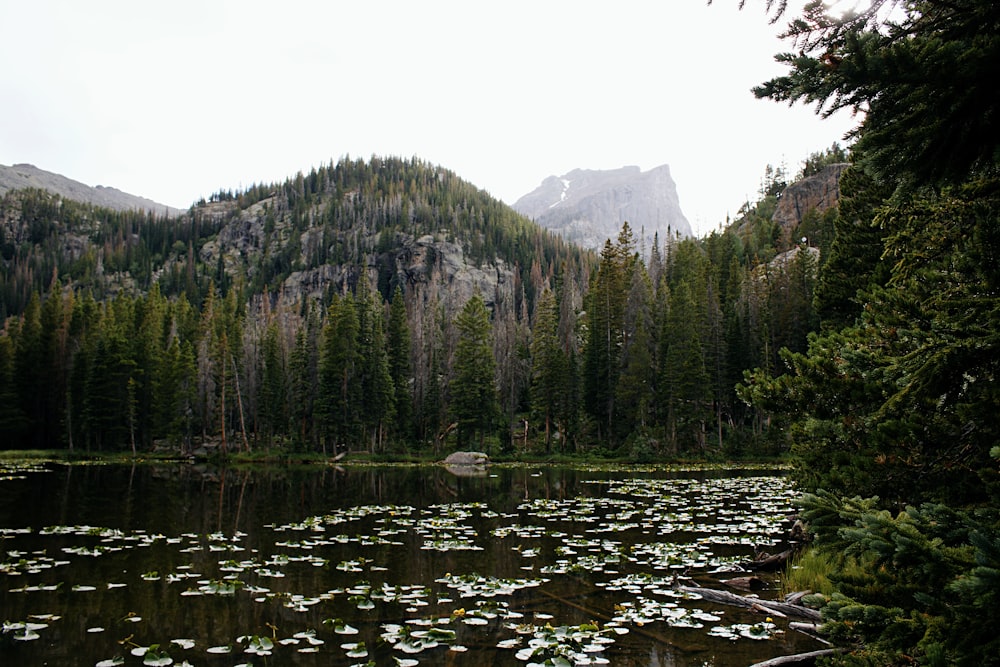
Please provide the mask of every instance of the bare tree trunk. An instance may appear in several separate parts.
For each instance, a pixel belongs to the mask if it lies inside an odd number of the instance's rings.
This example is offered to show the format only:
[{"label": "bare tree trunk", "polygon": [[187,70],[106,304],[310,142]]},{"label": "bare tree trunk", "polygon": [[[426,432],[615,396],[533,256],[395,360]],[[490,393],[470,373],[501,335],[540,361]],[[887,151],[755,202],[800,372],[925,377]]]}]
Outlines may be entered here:
[{"label": "bare tree trunk", "polygon": [[220,448],[223,455],[227,454],[226,425],[226,410],[225,403],[226,389],[225,374],[223,370],[221,377],[222,381],[221,392],[221,406],[220,410],[221,422],[221,443]]},{"label": "bare tree trunk", "polygon": [[232,365],[233,367],[235,387],[236,388],[238,409],[240,420],[243,448],[244,451],[249,452],[250,448],[247,436],[239,381],[238,371],[235,363],[235,359],[231,356]]}]

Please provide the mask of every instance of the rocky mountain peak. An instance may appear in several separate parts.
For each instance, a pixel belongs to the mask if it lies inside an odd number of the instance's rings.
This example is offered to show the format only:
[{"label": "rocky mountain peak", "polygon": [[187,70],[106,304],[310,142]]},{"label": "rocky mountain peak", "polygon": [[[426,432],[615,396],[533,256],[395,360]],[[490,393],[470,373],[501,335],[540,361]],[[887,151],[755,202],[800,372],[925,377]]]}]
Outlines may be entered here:
[{"label": "rocky mountain peak", "polygon": [[681,210],[675,184],[668,165],[662,165],[644,172],[638,166],[627,166],[613,170],[576,169],[561,176],[548,176],[536,189],[517,200],[513,205],[514,209],[546,228],[583,247],[599,250],[607,239],[615,239],[626,220],[637,236],[642,235],[647,249],[658,232],[661,243],[669,236],[679,235],[685,237],[692,235],[690,224]]}]

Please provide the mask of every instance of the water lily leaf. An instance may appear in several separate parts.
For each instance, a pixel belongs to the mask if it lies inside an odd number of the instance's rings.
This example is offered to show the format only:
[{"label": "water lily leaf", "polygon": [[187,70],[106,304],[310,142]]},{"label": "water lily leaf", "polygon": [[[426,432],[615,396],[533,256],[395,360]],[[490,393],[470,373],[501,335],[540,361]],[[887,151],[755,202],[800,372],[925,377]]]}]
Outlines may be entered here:
[{"label": "water lily leaf", "polygon": [[155,650],[155,647],[151,647],[149,651],[145,655],[143,659],[143,664],[152,667],[165,667],[173,664],[173,660],[166,652]]},{"label": "water lily leaf", "polygon": [[368,651],[364,642],[354,643],[342,644],[342,646],[347,652],[347,657],[356,658],[363,658],[369,655]]}]

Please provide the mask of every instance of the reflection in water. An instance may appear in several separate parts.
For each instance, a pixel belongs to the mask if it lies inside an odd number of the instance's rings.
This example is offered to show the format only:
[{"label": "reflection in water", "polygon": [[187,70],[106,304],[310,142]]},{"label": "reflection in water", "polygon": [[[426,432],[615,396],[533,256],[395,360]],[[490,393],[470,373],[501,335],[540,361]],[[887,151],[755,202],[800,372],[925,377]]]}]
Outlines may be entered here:
[{"label": "reflection in water", "polygon": [[[157,644],[177,662],[216,666],[260,662],[261,656],[247,653],[253,635],[271,638],[274,664],[397,664],[392,658],[414,658],[425,664],[520,665],[533,648],[537,662],[560,652],[618,665],[743,665],[777,655],[815,648],[813,641],[792,631],[773,634],[758,615],[684,598],[670,588],[676,577],[691,576],[711,585],[710,572],[779,545],[794,493],[782,477],[757,472],[681,472],[494,465],[476,476],[458,475],[440,466],[233,469],[198,465],[102,466],[56,466],[0,482],[0,534],[3,550],[0,607],[9,625],[0,640],[1,664],[95,664],[122,655],[125,664],[142,664],[142,648]],[[342,645],[364,642],[369,657],[353,659]],[[768,641],[738,638],[740,627],[755,627]],[[730,632],[734,639],[711,637],[712,627]],[[345,624],[357,629],[357,636],[338,635]],[[208,648],[229,646],[231,654],[208,653]]]}]

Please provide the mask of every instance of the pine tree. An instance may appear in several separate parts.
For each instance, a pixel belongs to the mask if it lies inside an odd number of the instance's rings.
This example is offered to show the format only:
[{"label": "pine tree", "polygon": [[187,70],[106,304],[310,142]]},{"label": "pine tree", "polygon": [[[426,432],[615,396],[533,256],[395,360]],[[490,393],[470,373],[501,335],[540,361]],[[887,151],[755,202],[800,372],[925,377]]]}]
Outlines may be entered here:
[{"label": "pine tree", "polygon": [[631,433],[644,430],[649,426],[656,382],[653,345],[656,345],[651,331],[655,328],[653,313],[655,307],[651,281],[641,261],[635,261],[632,266],[629,279],[630,285],[623,318],[624,342],[622,353],[622,366],[615,392],[616,420],[619,439],[624,439]]},{"label": "pine tree", "polygon": [[450,408],[457,425],[458,444],[460,448],[468,444],[471,438],[478,434],[480,448],[484,446],[486,436],[492,432],[497,409],[497,401],[495,381],[495,363],[492,351],[490,316],[482,296],[476,292],[466,303],[456,318],[455,323],[458,335],[458,341],[455,349],[454,374],[448,388],[451,397]]},{"label": "pine tree", "polygon": [[386,423],[394,414],[394,391],[390,374],[381,304],[376,304],[365,273],[358,284],[358,296],[355,302],[358,324],[358,369],[357,380],[360,385],[359,400],[365,409],[359,411],[363,428],[366,432],[371,451],[381,450],[384,445]]},{"label": "pine tree", "polygon": [[614,394],[618,381],[622,348],[625,342],[624,319],[624,308],[627,298],[627,279],[633,256],[631,232],[625,222],[616,246],[607,240],[601,254],[601,261],[588,296],[588,308],[587,335],[584,353],[584,404],[587,411],[598,423],[601,437],[610,438],[613,432]]},{"label": "pine tree", "polygon": [[319,364],[319,394],[317,412],[323,425],[324,451],[329,444],[335,453],[342,447],[347,447],[361,440],[361,415],[362,403],[359,383],[357,382],[360,353],[358,346],[359,326],[354,298],[349,293],[343,297],[335,299],[331,306],[323,338],[323,348]]},{"label": "pine tree", "polygon": [[15,380],[15,372],[16,364],[14,344],[8,335],[0,334],[0,438],[9,445],[19,444],[24,436],[29,423],[22,409]]},{"label": "pine tree", "polygon": [[286,365],[277,320],[268,324],[264,337],[262,357],[262,376],[260,388],[261,415],[266,446],[273,446],[275,436],[284,436],[288,425],[287,412],[287,382]]},{"label": "pine tree", "polygon": [[392,296],[386,339],[388,355],[389,373],[394,391],[393,400],[396,416],[392,430],[396,437],[406,437],[410,435],[413,410],[411,386],[412,382],[410,333],[407,318],[406,307],[401,287],[397,286]]},{"label": "pine tree", "polygon": [[705,366],[701,333],[699,329],[699,311],[688,282],[681,282],[671,293],[670,308],[666,321],[666,338],[662,342],[660,380],[661,402],[666,411],[666,425],[672,452],[676,453],[690,444],[705,447],[705,426],[710,416],[710,403],[711,397],[709,379]]},{"label": "pine tree", "polygon": [[319,371],[319,352],[317,342],[317,326],[314,312],[310,310],[296,333],[294,346],[289,363],[290,369],[290,384],[289,391],[294,432],[293,436],[299,447],[308,450],[314,446],[317,433],[314,423],[320,418],[317,410],[317,420],[313,420],[316,397],[320,392]]},{"label": "pine tree", "polygon": [[558,335],[559,315],[559,306],[552,290],[545,289],[536,304],[531,347],[532,367],[531,400],[533,413],[543,422],[545,452],[550,454],[553,422],[557,417],[561,390],[563,386],[567,363],[562,351]]}]

